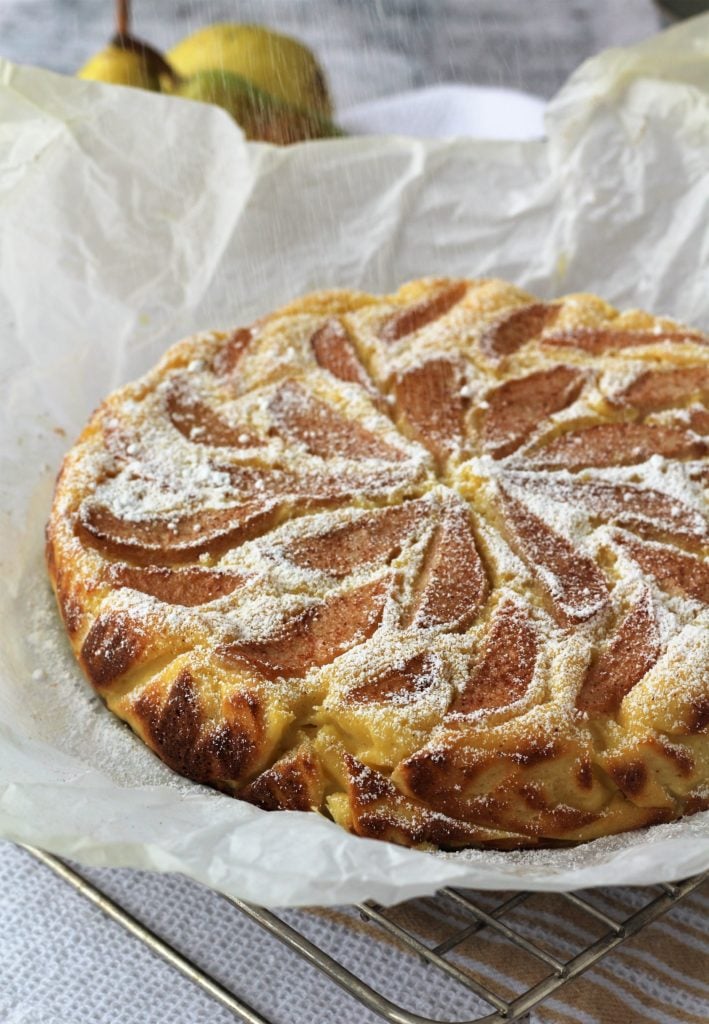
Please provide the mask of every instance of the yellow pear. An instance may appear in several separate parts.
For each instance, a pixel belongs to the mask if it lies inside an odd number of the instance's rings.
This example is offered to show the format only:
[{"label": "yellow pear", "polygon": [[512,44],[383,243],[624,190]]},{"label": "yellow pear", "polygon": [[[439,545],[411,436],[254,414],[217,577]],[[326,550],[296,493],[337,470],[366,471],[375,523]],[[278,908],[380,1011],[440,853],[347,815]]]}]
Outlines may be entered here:
[{"label": "yellow pear", "polygon": [[331,106],[323,73],[314,56],[308,48],[290,37],[279,34],[257,25],[218,23],[197,31],[177,44],[167,55],[172,68],[183,78],[190,78],[198,72],[220,70],[242,76],[267,93],[296,107],[313,110],[325,117],[331,116]]},{"label": "yellow pear", "polygon": [[278,144],[285,144],[312,139],[336,136],[342,134],[330,120],[313,111],[300,109],[270,95],[240,76],[226,72],[212,70],[199,72],[178,84],[174,91],[176,95],[189,99],[216,104],[227,110],[242,128],[248,139],[265,141]]},{"label": "yellow pear", "polygon": [[91,58],[77,73],[80,78],[136,87],[154,91],[160,89],[159,76],[155,68],[150,67],[142,55],[136,52],[111,44]]}]

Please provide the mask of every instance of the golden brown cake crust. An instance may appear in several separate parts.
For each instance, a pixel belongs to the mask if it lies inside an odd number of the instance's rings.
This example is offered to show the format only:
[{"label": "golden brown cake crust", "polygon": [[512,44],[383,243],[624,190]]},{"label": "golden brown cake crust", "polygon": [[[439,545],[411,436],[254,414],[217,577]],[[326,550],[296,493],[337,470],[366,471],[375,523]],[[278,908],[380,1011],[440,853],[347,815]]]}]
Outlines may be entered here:
[{"label": "golden brown cake crust", "polygon": [[317,809],[360,835],[451,849],[480,844],[503,848],[584,840],[675,818],[709,806],[709,529],[707,525],[709,346],[702,333],[637,311],[620,313],[593,295],[572,295],[546,304],[502,281],[424,279],[383,298],[343,291],[314,294],[231,334],[208,333],[174,345],[152,373],[107,398],[66,457],[59,477],[47,534],[48,569],[72,646],[88,678],[109,706],[174,770],[268,809]]}]

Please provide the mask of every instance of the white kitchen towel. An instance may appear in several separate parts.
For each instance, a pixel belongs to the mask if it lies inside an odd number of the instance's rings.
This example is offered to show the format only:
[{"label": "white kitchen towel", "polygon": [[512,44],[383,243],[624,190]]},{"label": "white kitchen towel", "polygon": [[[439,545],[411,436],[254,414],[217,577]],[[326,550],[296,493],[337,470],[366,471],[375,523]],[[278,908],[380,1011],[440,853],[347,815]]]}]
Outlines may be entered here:
[{"label": "white kitchen towel", "polygon": [[463,136],[501,140],[523,140],[543,137],[545,103],[542,99],[514,89],[450,84],[440,84],[426,88],[403,92],[354,106],[338,114],[338,122],[345,131],[354,134],[390,134],[411,135],[424,138],[451,138]]}]

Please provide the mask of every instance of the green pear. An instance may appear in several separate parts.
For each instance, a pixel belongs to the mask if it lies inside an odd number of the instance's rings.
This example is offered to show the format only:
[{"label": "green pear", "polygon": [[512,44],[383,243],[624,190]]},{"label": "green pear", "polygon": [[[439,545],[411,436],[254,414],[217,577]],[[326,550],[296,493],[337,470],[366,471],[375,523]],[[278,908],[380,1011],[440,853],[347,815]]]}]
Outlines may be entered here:
[{"label": "green pear", "polygon": [[160,90],[159,74],[156,68],[151,67],[140,53],[111,44],[91,58],[77,73],[79,78],[141,88],[153,91]]},{"label": "green pear", "polygon": [[215,104],[227,110],[242,128],[248,139],[265,141],[278,144],[287,144],[312,139],[337,136],[343,134],[331,121],[315,112],[300,109],[266,93],[241,76],[223,71],[201,71],[179,84],[174,91],[181,97]]},{"label": "green pear", "polygon": [[312,110],[327,118],[331,116],[332,110],[323,72],[311,51],[295,40],[257,25],[218,23],[201,29],[184,39],[168,52],[168,59],[177,74],[183,78],[191,78],[201,71],[220,70],[241,76],[272,96],[296,107]]}]

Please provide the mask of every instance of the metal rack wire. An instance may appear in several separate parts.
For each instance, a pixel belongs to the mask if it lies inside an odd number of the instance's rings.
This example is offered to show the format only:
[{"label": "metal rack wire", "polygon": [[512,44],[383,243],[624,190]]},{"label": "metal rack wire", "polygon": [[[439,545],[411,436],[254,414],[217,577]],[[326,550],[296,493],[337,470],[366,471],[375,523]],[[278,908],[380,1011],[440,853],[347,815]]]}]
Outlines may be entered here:
[{"label": "metal rack wire", "polygon": [[[560,921],[565,912],[583,915],[595,930],[592,940],[569,955],[564,943],[554,942],[554,927],[548,936],[529,935],[514,913],[536,895],[528,892],[495,895],[450,888],[442,890],[433,899],[437,915],[448,927],[449,935],[433,946],[406,923],[405,904],[387,909],[368,901],[355,908],[371,929],[371,956],[377,958],[377,943],[385,936],[421,960],[422,968],[438,972],[459,985],[488,1008],[482,1016],[445,1018],[446,1024],[484,1024],[519,1021],[541,1003],[665,913],[709,879],[709,872],[682,882],[653,886],[643,891],[643,905],[620,917],[612,916],[595,904],[594,892],[558,894]],[[272,1024],[262,1014],[185,956],[62,860],[35,848],[24,847],[34,857],[224,1007],[246,1024]],[[286,920],[288,913],[279,914],[245,902],[222,896],[238,911],[320,971],[359,1002],[391,1024],[436,1024],[442,1018],[423,1016],[397,1003],[307,937],[303,930]],[[507,944],[537,968],[540,975],[530,987],[510,998],[469,967],[459,954],[465,944],[482,941],[484,935]]]}]

